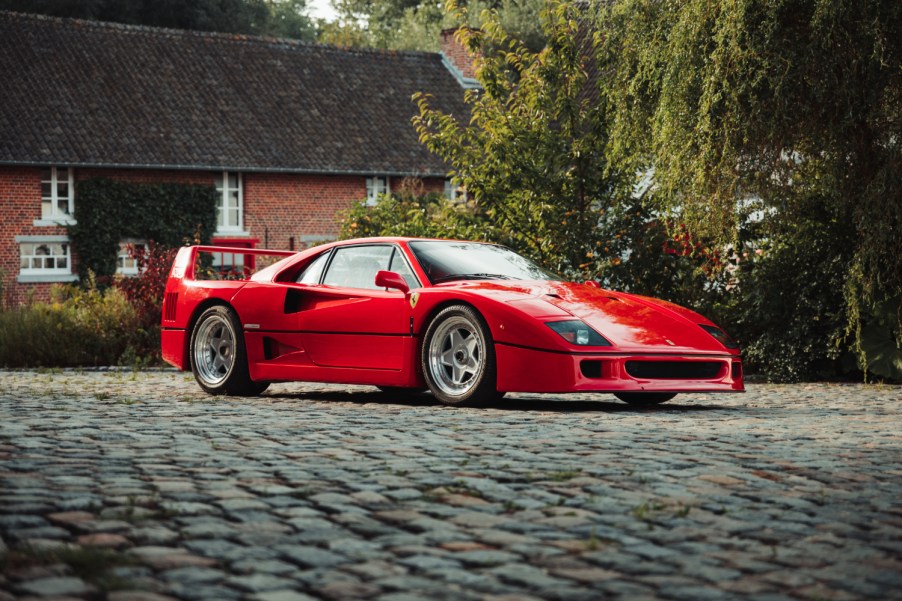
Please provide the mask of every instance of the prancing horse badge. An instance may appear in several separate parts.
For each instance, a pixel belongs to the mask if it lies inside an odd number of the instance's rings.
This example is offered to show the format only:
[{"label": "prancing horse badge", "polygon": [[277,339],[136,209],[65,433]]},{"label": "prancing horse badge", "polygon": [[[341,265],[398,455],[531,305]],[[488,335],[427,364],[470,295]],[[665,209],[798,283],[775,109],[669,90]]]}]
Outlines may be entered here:
[{"label": "prancing horse badge", "polygon": [[415,308],[419,298],[419,293],[412,293],[410,297],[409,302],[412,309]]}]

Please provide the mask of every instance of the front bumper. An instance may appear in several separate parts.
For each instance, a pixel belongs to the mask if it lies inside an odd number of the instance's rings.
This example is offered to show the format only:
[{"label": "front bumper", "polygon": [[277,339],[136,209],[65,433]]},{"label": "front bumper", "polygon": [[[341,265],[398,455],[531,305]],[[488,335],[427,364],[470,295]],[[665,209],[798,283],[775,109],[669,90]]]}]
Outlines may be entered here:
[{"label": "front bumper", "polygon": [[551,393],[592,392],[740,392],[744,391],[741,357],[737,355],[723,354],[674,354],[598,353],[563,353],[513,346],[500,343],[495,344],[498,390],[504,392],[546,392]]}]

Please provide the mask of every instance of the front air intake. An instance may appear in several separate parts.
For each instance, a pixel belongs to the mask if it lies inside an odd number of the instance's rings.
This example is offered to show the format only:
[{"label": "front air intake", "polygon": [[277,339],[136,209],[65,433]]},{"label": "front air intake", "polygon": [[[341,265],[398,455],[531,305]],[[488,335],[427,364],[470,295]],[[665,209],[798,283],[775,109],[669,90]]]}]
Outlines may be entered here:
[{"label": "front air intake", "polygon": [[625,365],[627,373],[634,378],[649,379],[682,379],[705,380],[718,378],[723,369],[725,363],[717,361],[637,361],[627,361]]}]

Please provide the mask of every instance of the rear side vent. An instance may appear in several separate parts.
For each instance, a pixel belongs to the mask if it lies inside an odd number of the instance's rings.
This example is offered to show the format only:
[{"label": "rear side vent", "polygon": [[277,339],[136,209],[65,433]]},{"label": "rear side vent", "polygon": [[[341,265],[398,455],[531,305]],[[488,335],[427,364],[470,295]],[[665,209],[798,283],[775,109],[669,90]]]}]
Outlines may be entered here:
[{"label": "rear side vent", "polygon": [[652,379],[714,379],[720,374],[725,364],[718,361],[626,361],[626,372],[635,378]]},{"label": "rear side vent", "polygon": [[171,293],[166,293],[164,301],[165,306],[164,319],[171,322],[176,320],[176,312],[178,300],[178,292],[169,292]]}]

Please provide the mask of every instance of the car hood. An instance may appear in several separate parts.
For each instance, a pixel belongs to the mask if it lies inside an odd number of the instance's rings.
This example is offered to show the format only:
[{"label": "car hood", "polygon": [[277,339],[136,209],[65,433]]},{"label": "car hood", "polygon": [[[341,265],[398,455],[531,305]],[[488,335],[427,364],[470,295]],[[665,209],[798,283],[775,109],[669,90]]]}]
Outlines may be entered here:
[{"label": "car hood", "polygon": [[[493,281],[468,284],[484,293],[523,309],[538,319],[552,320],[565,318],[561,311],[581,319],[606,338],[616,349],[626,352],[663,352],[720,353],[731,352],[698,325],[710,321],[687,309],[662,301],[640,296],[612,291],[583,284],[563,282],[531,281],[503,282]],[[549,304],[547,313],[541,309],[544,303]]]}]

